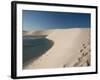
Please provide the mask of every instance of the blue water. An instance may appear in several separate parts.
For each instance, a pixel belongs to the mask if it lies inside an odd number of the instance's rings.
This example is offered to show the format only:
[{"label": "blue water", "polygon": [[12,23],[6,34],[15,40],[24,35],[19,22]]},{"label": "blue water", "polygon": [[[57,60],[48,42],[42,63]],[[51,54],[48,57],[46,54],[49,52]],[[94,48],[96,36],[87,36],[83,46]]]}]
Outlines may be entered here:
[{"label": "blue water", "polygon": [[50,40],[45,38],[46,37],[23,37],[23,64],[32,59],[36,60],[34,59],[36,59],[42,55],[47,51],[53,46],[53,41]]}]

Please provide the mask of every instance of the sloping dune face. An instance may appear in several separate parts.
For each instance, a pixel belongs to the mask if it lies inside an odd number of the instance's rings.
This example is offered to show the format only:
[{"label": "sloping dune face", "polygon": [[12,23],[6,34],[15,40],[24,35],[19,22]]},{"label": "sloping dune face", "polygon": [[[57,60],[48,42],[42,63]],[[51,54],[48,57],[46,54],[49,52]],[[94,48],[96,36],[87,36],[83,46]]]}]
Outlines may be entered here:
[{"label": "sloping dune face", "polygon": [[52,33],[48,33],[50,34],[45,38],[52,40],[54,43],[53,47],[50,49],[43,55],[36,60],[34,62],[34,60],[28,64],[28,65],[23,68],[26,69],[33,69],[38,68],[36,69],[41,68],[56,68],[69,67],[73,67],[88,66],[90,65],[90,28],[76,28],[74,29],[57,29],[52,31]]}]

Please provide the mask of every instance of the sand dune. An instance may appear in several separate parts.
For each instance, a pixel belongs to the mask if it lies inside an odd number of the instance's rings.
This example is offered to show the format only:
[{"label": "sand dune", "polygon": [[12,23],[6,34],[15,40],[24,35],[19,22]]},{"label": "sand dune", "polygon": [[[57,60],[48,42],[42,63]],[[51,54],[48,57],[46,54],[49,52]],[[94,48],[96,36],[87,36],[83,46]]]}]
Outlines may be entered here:
[{"label": "sand dune", "polygon": [[90,29],[88,28],[76,28],[72,29],[59,29],[53,30],[49,32],[45,32],[49,34],[47,35],[49,36],[45,37],[55,42],[54,43],[54,44],[52,48],[50,49],[43,55],[36,60],[34,62],[34,60],[30,62],[27,66],[24,66],[24,69],[28,69],[41,68],[57,68],[66,67],[81,66],[85,66],[90,65]]},{"label": "sand dune", "polygon": [[48,35],[54,30],[43,30],[39,31],[28,31],[23,33],[24,36],[43,36],[41,35],[45,36],[43,35]]}]

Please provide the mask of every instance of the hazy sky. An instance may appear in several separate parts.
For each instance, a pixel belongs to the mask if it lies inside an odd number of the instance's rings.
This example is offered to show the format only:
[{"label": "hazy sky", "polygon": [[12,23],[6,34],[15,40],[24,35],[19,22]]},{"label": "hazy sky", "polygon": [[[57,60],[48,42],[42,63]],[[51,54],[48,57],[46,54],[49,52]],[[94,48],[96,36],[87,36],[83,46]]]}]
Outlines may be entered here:
[{"label": "hazy sky", "polygon": [[58,29],[73,28],[86,28],[91,26],[90,24],[91,16],[90,14],[84,13],[76,13],[60,12],[55,12],[39,11],[23,10],[22,18],[22,22],[23,30],[29,31],[30,30],[37,30],[52,29]]}]

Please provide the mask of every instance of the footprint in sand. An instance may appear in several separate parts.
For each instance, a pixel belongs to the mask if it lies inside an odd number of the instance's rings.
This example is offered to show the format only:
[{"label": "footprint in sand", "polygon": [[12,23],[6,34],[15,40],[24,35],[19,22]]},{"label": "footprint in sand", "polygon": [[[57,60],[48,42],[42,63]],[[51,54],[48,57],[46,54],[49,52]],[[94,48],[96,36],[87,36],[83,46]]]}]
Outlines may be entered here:
[{"label": "footprint in sand", "polygon": [[83,49],[81,49],[80,52],[83,52]]},{"label": "footprint in sand", "polygon": [[63,65],[64,69],[66,66],[67,65]]}]

